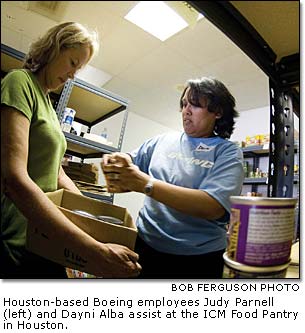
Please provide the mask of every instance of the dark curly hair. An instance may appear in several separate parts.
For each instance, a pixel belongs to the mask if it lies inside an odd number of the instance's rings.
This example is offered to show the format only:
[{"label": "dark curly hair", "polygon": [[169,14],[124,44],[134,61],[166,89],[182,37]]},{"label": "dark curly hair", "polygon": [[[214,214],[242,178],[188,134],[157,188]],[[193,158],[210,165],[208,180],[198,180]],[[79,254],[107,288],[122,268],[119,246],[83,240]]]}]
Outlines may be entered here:
[{"label": "dark curly hair", "polygon": [[203,77],[199,79],[192,79],[187,81],[186,86],[180,98],[180,111],[182,110],[183,106],[182,100],[187,89],[190,88],[187,97],[190,103],[196,106],[202,106],[202,100],[205,99],[208,112],[219,113],[223,116],[215,121],[214,133],[223,138],[229,138],[233,132],[235,123],[234,119],[240,115],[235,108],[235,99],[223,83],[214,78],[208,77]]}]

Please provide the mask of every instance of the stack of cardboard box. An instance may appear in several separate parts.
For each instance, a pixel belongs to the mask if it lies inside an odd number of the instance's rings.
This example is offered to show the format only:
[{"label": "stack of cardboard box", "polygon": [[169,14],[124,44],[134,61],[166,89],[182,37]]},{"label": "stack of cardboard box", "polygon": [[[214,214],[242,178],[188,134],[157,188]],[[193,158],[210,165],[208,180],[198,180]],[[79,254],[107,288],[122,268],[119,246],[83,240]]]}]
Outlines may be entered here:
[{"label": "stack of cardboard box", "polygon": [[63,164],[63,168],[66,173],[72,180],[78,181],[89,182],[87,183],[97,184],[98,180],[98,168],[93,163],[91,164],[83,163],[68,161],[65,166]]}]

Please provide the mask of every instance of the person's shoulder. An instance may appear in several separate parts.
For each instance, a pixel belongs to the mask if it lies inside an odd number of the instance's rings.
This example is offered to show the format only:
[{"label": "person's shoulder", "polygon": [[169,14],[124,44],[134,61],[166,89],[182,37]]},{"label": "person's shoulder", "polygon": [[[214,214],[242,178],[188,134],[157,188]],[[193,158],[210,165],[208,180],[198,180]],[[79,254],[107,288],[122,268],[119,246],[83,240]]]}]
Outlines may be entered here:
[{"label": "person's shoulder", "polygon": [[227,147],[238,148],[239,148],[238,144],[237,143],[226,138],[221,138],[223,137],[216,136],[215,139],[218,145],[219,144]]},{"label": "person's shoulder", "polygon": [[28,74],[28,70],[24,69],[13,69],[8,72],[7,76],[22,77],[30,77],[29,72]]},{"label": "person's shoulder", "polygon": [[20,83],[21,82],[28,81],[32,81],[32,79],[29,72],[27,70],[23,69],[13,69],[15,70],[11,70],[4,78],[4,80],[15,81]]},{"label": "person's shoulder", "polygon": [[242,150],[238,145],[236,142],[231,141],[227,139],[219,138],[219,146],[220,146],[222,151],[226,151],[239,156],[240,155],[242,155]]}]

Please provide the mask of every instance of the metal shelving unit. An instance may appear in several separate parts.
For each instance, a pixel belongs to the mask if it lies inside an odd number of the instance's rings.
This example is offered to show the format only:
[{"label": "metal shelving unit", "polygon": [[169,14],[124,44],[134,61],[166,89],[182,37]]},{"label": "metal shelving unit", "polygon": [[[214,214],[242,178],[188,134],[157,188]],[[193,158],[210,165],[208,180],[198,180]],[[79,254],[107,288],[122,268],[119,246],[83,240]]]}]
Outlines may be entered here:
[{"label": "metal shelving unit", "polygon": [[[112,93],[104,89],[97,87],[77,78],[66,82],[56,111],[61,122],[66,106],[76,110],[76,114],[75,121],[88,127],[87,133],[90,133],[93,126],[119,113],[124,112],[124,116],[122,122],[121,129],[117,146],[111,146],[94,141],[87,138],[70,133],[64,132],[67,142],[67,154],[80,158],[82,162],[86,159],[91,158],[100,158],[107,153],[112,153],[120,151],[127,121],[128,111],[127,112],[128,101],[119,96]],[[89,197],[107,202],[113,202],[113,194],[109,196],[82,191],[83,194]]]},{"label": "metal shelving unit", "polygon": [[124,112],[124,117],[122,123],[117,146],[110,146],[79,136],[69,133],[64,133],[66,137],[68,146],[67,153],[78,157],[83,160],[87,158],[97,158],[102,157],[103,154],[120,151],[127,121],[128,111],[127,109],[128,101],[119,96],[101,88],[92,85],[80,79],[73,80],[69,80],[64,87],[56,111],[61,122],[66,107],[68,107],[76,110],[75,122],[76,121],[88,127],[87,133],[90,133],[92,127],[113,116],[121,112]]},{"label": "metal shelving unit", "polygon": [[242,150],[245,158],[246,157],[253,157],[258,155],[263,156],[268,156],[269,154],[269,144],[267,149],[265,145],[259,145],[257,146],[251,146],[242,148]]},{"label": "metal shelving unit", "polygon": [[293,113],[299,116],[299,93],[294,87],[300,83],[300,57],[299,53],[293,54],[283,57],[277,62],[277,56],[273,50],[254,27],[233,4],[239,2],[221,1],[188,1],[189,4],[202,14],[226,35],[261,68],[264,73],[269,77],[270,95],[270,133],[268,197],[292,197],[293,193],[293,184],[294,180],[293,165],[294,158]]},{"label": "metal shelving unit", "polygon": [[111,202],[112,204],[113,200],[113,194],[109,196],[97,194],[95,193],[85,191],[81,191],[82,193],[83,194],[88,197],[102,201],[107,203]]},{"label": "metal shelving unit", "polygon": [[[297,196],[298,200],[297,208],[299,205],[299,177],[294,175],[294,156],[299,157],[299,146],[296,153],[294,138],[294,119],[293,114],[300,118],[300,95],[299,91],[300,77],[299,29],[287,35],[292,44],[286,43],[282,34],[273,35],[274,40],[269,39],[269,43],[274,43],[273,47],[281,45],[286,47],[284,51],[286,55],[280,58],[262,36],[270,33],[270,26],[263,24],[258,20],[259,14],[251,7],[254,3],[243,1],[188,1],[189,4],[202,14],[227,36],[246,54],[252,59],[269,78],[270,112],[270,138],[267,193],[268,197],[290,197]],[[286,19],[278,19],[282,29],[288,30],[290,21],[298,21],[300,25],[300,2],[292,1],[293,9],[289,14],[282,10]],[[296,240],[299,236],[300,222],[300,211],[298,207],[296,217]],[[294,193],[294,184],[298,184],[297,193]],[[272,6],[276,3],[281,7],[281,2],[272,2]],[[264,2],[260,2],[259,6],[265,6]]]},{"label": "metal shelving unit", "polygon": [[82,159],[89,158],[97,158],[101,156],[106,153],[111,153],[119,151],[119,149],[114,147],[99,143],[100,142],[93,141],[71,133],[64,132],[67,142],[68,147],[67,150],[67,154],[73,155],[78,157]]},{"label": "metal shelving unit", "polygon": [[[264,145],[252,146],[242,148],[243,154],[245,158],[252,158],[253,160],[253,169],[259,168],[259,162],[261,157],[269,157],[270,152],[269,145],[268,143],[268,145]],[[253,185],[252,188],[252,192],[256,192],[257,190],[257,185],[268,185],[269,181],[269,176],[268,178],[264,177],[259,178],[247,177],[244,181],[244,185]],[[294,175],[293,178],[293,184],[298,184],[299,180],[299,179],[298,175]],[[294,145],[294,153],[295,155],[298,151],[298,147]]]}]

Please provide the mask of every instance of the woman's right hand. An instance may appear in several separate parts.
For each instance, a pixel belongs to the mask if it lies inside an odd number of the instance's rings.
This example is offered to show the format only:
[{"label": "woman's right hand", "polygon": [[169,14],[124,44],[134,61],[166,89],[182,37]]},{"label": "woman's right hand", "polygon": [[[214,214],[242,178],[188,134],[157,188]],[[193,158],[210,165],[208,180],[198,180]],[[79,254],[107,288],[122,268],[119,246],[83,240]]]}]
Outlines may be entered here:
[{"label": "woman's right hand", "polygon": [[118,153],[108,154],[104,154],[103,157],[101,164],[103,170],[105,165],[107,169],[107,166],[115,164],[116,165],[122,167],[126,167],[132,164],[133,164],[132,161],[131,157],[127,153],[123,153],[119,152]]},{"label": "woman's right hand", "polygon": [[123,153],[115,153],[110,155],[104,155],[101,165],[105,178],[107,185],[108,192],[113,193],[120,193],[132,191],[143,193],[144,187],[147,183],[150,177],[145,173],[140,170],[138,166],[133,163],[130,155]]},{"label": "woman's right hand", "polygon": [[99,277],[106,278],[129,278],[138,276],[142,268],[138,262],[139,256],[134,252],[128,248],[124,246],[118,244],[108,243],[101,243],[97,242],[98,244],[96,251],[93,267],[93,274]]},{"label": "woman's right hand", "polygon": [[118,175],[119,176],[117,172],[113,172],[110,170],[114,167],[119,168],[117,169],[121,171],[126,167],[134,165],[131,158],[129,154],[123,153],[114,153],[112,154],[104,154],[103,157],[101,164],[101,167],[104,174],[107,186],[107,189],[109,193],[119,193],[130,192],[130,190],[126,188],[123,188],[119,182],[117,181],[115,182],[116,188],[115,186],[115,190],[111,181],[113,180],[117,180]]}]

